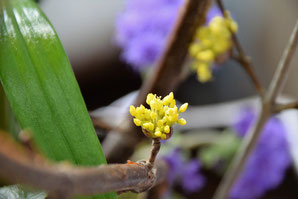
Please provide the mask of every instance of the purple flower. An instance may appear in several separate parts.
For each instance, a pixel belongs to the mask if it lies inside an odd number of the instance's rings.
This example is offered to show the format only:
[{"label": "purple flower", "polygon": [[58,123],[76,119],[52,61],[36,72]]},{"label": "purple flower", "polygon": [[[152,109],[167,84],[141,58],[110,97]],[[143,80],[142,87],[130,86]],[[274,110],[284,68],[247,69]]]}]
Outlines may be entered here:
[{"label": "purple flower", "polygon": [[199,190],[203,187],[205,183],[205,179],[199,172],[199,170],[201,166],[198,160],[194,159],[188,162],[184,162],[181,153],[180,149],[176,148],[178,149],[173,150],[171,153],[164,157],[162,158],[168,163],[170,171],[168,173],[168,181],[171,187],[175,183],[173,182],[180,180],[181,182],[182,188],[187,192],[191,193]]},{"label": "purple flower", "polygon": [[118,45],[123,48],[123,52],[121,56],[122,59],[133,66],[134,68],[139,70],[149,66],[161,56],[167,37],[172,29],[176,19],[178,10],[183,1],[184,0],[127,0],[126,9],[118,18],[116,26],[117,31],[116,40]]},{"label": "purple flower", "polygon": [[169,167],[169,170],[167,178],[169,184],[172,185],[174,182],[177,176],[180,172],[180,170],[183,166],[183,158],[181,154],[180,149],[177,148],[172,151],[172,152],[162,158],[167,162],[167,163]]},{"label": "purple flower", "polygon": [[[140,70],[150,66],[161,56],[164,50],[167,39],[175,23],[180,6],[183,4],[184,0],[127,0],[125,9],[119,16],[116,23],[116,44],[123,49],[121,56],[121,59],[128,63],[136,70]],[[207,24],[215,16],[221,15],[220,11],[216,6],[212,6],[206,18]]]},{"label": "purple flower", "polygon": [[[282,182],[286,170],[289,166],[291,162],[290,156],[288,151],[287,142],[285,136],[286,131],[283,125],[278,118],[272,117],[265,126],[261,134],[255,150],[248,159],[245,169],[236,182],[230,194],[231,199],[252,199],[261,197],[266,191],[277,187]],[[254,113],[251,109],[246,109],[243,115],[237,123],[236,122],[235,128],[239,136],[244,136],[252,125],[256,118]]]},{"label": "purple flower", "polygon": [[254,112],[253,112],[251,108],[247,107],[246,108],[242,110],[240,118],[236,123],[234,127],[235,130],[238,135],[242,137],[247,133],[249,129],[252,125],[254,121],[256,116]]},{"label": "purple flower", "polygon": [[205,178],[199,173],[198,172],[201,166],[198,160],[194,159],[189,162],[185,164],[181,171],[182,176],[182,186],[184,190],[191,193],[197,191],[202,188],[205,183]]},{"label": "purple flower", "polygon": [[121,58],[125,60],[129,63],[133,64],[135,69],[142,69],[139,67],[144,66],[149,66],[152,64],[152,60],[157,60],[162,53],[164,42],[161,41],[165,39],[159,34],[155,34],[150,32],[146,32],[141,36],[136,36],[130,43],[126,45],[124,50],[121,56]]}]

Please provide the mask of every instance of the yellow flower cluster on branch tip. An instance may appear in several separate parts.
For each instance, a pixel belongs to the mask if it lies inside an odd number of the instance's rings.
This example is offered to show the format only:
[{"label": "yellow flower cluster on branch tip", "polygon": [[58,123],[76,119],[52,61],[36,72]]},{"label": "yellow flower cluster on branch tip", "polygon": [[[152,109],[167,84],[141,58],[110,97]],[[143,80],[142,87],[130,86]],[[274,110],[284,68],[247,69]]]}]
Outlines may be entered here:
[{"label": "yellow flower cluster on branch tip", "polygon": [[171,126],[177,123],[181,125],[186,125],[186,120],[182,118],[179,118],[179,113],[185,112],[188,106],[188,103],[184,103],[179,109],[176,105],[176,102],[174,98],[173,92],[172,92],[162,99],[154,94],[150,93],[147,96],[146,103],[150,106],[150,110],[146,108],[142,105],[136,108],[132,104],[130,107],[130,113],[134,118],[133,120],[136,126],[141,126],[146,133],[146,135],[152,138],[160,138],[164,140],[168,138],[171,131]]},{"label": "yellow flower cluster on branch tip", "polygon": [[190,55],[194,60],[192,67],[197,73],[199,82],[206,82],[211,80],[212,76],[211,65],[218,56],[224,53],[230,49],[232,45],[232,34],[236,33],[238,28],[236,23],[231,17],[229,12],[225,10],[224,17],[218,16],[214,17],[211,21],[208,26],[200,27],[197,31],[195,37],[195,41],[190,45],[189,52]]}]

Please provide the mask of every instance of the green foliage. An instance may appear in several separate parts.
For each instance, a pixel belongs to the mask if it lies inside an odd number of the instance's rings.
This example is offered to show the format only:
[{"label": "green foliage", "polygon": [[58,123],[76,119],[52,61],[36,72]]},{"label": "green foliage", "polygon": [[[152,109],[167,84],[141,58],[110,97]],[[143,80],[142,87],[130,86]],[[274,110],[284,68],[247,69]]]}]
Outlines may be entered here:
[{"label": "green foliage", "polygon": [[17,139],[17,136],[20,131],[20,128],[17,122],[9,104],[5,94],[3,88],[0,83],[0,129],[2,129],[6,131],[11,133],[13,136],[13,137]]},{"label": "green foliage", "polygon": [[220,169],[223,171],[225,170],[228,164],[237,150],[240,145],[241,140],[236,136],[234,132],[225,131],[221,136],[220,142],[217,142],[209,145],[203,148],[200,153],[199,156],[200,159],[207,168],[211,168],[215,166],[216,166],[216,164],[220,162],[222,164]]},{"label": "green foliage", "polygon": [[[0,77],[5,93],[13,111],[22,129],[26,129],[32,132],[35,143],[46,156],[53,160],[59,161],[66,160],[78,165],[90,165],[106,164],[105,158],[90,119],[77,83],[67,57],[54,29],[34,1],[28,0],[0,0]],[[115,194],[107,194],[99,198],[115,198]]]},{"label": "green foliage", "polygon": [[0,198],[3,199],[45,199],[46,197],[46,193],[42,192],[32,191],[24,191],[24,188],[18,185],[11,185],[13,186],[9,186],[1,188],[0,189]]}]

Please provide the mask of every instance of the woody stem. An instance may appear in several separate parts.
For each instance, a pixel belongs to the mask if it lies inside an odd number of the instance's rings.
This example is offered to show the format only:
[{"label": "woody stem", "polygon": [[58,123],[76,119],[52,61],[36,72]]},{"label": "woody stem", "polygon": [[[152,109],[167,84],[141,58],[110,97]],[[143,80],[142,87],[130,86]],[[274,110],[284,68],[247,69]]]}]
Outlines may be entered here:
[{"label": "woody stem", "polygon": [[153,138],[152,141],[152,149],[150,155],[149,160],[148,160],[150,164],[149,165],[149,169],[152,169],[153,168],[156,157],[160,149],[161,143],[160,144],[160,139],[158,138]]}]

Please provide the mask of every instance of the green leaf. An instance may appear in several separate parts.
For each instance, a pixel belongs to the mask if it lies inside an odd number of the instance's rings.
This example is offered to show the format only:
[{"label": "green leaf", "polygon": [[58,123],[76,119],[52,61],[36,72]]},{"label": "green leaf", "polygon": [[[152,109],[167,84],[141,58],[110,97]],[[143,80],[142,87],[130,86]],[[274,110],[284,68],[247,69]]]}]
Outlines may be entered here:
[{"label": "green leaf", "polygon": [[3,89],[2,85],[0,83],[0,129],[4,130],[11,133],[11,134],[14,138],[18,139],[18,133],[20,132],[20,128],[17,122],[9,104]]},{"label": "green leaf", "polygon": [[13,185],[9,186],[0,188],[0,198],[3,199],[45,199],[47,195],[43,192],[38,192],[36,191],[34,192],[30,190],[31,191],[24,191],[24,188],[18,185]]},{"label": "green leaf", "polygon": [[[31,131],[33,135],[35,143],[44,154],[51,159],[58,161],[66,160],[78,165],[97,165],[106,163],[105,158],[90,119],[77,83],[67,57],[54,29],[33,0],[0,0],[0,7],[0,77],[3,87],[13,111],[22,129],[27,129]],[[97,198],[116,198],[115,194],[107,194]]]}]

